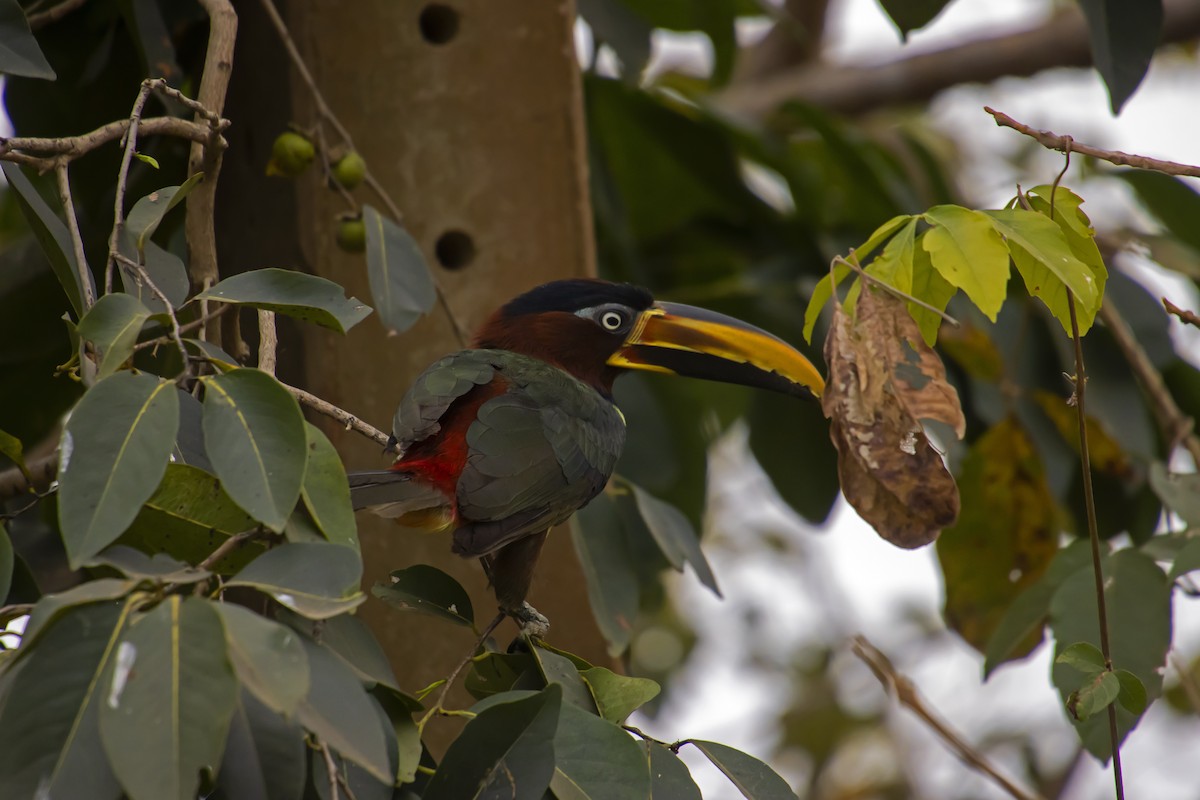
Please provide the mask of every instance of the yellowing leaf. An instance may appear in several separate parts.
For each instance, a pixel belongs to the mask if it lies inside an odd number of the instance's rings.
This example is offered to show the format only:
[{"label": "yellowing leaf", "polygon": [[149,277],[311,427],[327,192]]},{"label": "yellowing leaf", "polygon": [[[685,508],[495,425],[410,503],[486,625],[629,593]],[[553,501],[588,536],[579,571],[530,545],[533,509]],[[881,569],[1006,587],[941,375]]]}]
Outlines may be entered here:
[{"label": "yellowing leaf", "polygon": [[988,318],[994,321],[1005,298],[1009,273],[1008,251],[988,216],[980,212],[950,205],[933,206],[923,217],[933,226],[923,237],[923,246],[930,256],[933,266],[950,284],[963,290]]},{"label": "yellowing leaf", "polygon": [[[911,294],[918,299],[943,312],[949,301],[958,290],[951,284],[934,268],[929,254],[923,245],[914,249]],[[931,346],[936,342],[942,319],[938,314],[913,303],[908,303],[908,311],[916,322],[926,344]]]},{"label": "yellowing leaf", "polygon": [[[948,623],[968,642],[982,651],[1002,617],[1017,595],[1040,578],[1057,551],[1058,513],[1038,456],[1029,437],[1016,421],[1007,418],[991,428],[975,443],[963,463],[959,484],[964,497],[960,521],[939,540],[938,553],[946,583],[945,617]],[[1029,651],[1040,639],[1040,630],[1015,649],[1020,655]]]},{"label": "yellowing leaf", "polygon": [[[1119,443],[1105,431],[1099,421],[1089,415],[1086,420],[1090,462],[1094,469],[1124,479],[1132,477],[1132,464]],[[1066,399],[1047,391],[1041,390],[1035,392],[1035,399],[1041,409],[1050,419],[1062,437],[1076,452],[1080,453],[1077,414],[1075,408],[1069,405]]]}]

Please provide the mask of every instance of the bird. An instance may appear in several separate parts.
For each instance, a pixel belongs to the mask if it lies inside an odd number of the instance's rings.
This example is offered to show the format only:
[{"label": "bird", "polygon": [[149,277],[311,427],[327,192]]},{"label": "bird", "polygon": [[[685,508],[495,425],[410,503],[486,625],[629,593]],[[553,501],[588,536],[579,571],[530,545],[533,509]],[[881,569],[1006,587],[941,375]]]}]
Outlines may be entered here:
[{"label": "bird", "polygon": [[548,532],[603,491],[616,466],[626,438],[626,420],[613,399],[613,381],[628,371],[645,371],[747,385],[804,398],[820,397],[825,385],[821,374],[804,355],[776,336],[737,319],[697,307],[656,300],[644,287],[579,277],[543,283],[504,304],[482,324],[468,347],[438,360],[417,377],[395,411],[390,442],[400,454],[389,468],[349,474],[353,505],[421,531],[452,531],[452,550],[461,556],[479,558],[502,613],[512,617],[525,634],[544,636],[550,622],[526,601],[534,568]]}]

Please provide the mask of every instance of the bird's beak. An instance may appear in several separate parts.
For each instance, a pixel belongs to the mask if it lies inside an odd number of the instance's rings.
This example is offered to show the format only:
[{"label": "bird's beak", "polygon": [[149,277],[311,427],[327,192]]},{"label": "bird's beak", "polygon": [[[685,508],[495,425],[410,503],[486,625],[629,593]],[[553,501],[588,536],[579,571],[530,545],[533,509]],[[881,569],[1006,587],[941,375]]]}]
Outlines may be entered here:
[{"label": "bird's beak", "polygon": [[659,302],[640,314],[624,343],[607,361],[613,367],[652,371],[763,388],[803,397],[821,396],[825,381],[812,363],[793,347],[777,337],[737,319],[704,309],[675,303]]}]

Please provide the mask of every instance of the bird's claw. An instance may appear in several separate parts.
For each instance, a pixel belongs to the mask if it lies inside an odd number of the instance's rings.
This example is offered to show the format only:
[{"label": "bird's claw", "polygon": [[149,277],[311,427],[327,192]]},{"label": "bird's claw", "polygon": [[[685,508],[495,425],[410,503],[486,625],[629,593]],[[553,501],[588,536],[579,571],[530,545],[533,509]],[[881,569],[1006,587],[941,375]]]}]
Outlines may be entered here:
[{"label": "bird's claw", "polygon": [[522,633],[529,636],[543,638],[548,632],[550,625],[548,618],[541,614],[527,602],[522,602],[520,606],[506,611],[516,621]]}]

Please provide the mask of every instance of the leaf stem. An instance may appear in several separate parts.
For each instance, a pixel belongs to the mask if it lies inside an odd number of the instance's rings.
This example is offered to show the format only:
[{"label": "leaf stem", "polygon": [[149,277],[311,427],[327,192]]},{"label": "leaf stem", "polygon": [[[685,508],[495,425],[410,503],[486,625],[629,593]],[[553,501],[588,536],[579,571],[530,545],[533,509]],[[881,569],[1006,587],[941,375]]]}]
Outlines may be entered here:
[{"label": "leaf stem", "polygon": [[857,259],[852,252],[850,261],[839,255],[834,257],[833,264],[843,264],[858,274],[862,279],[900,299],[916,305],[938,316],[955,327],[960,327],[960,322],[943,311],[875,277],[870,275],[857,263]]},{"label": "leaf stem", "polygon": [[[1078,423],[1082,477],[1096,595],[1100,638],[1100,649],[1104,657],[1106,669],[1110,672],[1113,668],[1109,635],[1100,542],[1098,531],[1086,420],[1086,386],[1087,380],[1081,338],[1078,325],[1075,298],[1068,288],[1067,296],[1075,358],[1074,399]],[[1120,757],[1119,742],[1115,704],[1109,704],[1107,709],[1116,795],[1117,800],[1124,800],[1123,773]]]},{"label": "leaf stem", "polygon": [[484,629],[469,652],[455,667],[445,680],[433,706],[429,708],[418,722],[417,727],[419,733],[423,733],[426,723],[436,714],[455,716],[461,714],[445,709],[444,702],[457,677],[462,671],[475,657],[476,653],[491,634],[505,618],[507,614],[501,610]]}]

